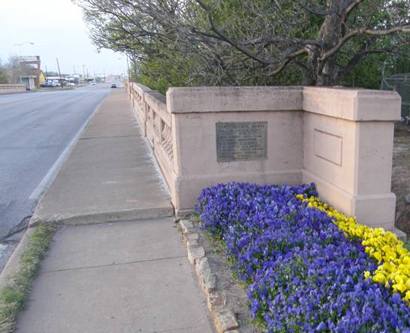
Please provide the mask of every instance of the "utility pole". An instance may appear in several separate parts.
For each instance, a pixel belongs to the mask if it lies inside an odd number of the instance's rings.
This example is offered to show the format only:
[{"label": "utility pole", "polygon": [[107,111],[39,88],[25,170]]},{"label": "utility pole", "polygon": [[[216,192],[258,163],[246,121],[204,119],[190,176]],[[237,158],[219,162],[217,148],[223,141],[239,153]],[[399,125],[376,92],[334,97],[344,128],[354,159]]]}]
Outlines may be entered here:
[{"label": "utility pole", "polygon": [[57,65],[60,81],[61,87],[63,87],[63,83],[62,81],[60,67],[58,58],[56,58]]}]

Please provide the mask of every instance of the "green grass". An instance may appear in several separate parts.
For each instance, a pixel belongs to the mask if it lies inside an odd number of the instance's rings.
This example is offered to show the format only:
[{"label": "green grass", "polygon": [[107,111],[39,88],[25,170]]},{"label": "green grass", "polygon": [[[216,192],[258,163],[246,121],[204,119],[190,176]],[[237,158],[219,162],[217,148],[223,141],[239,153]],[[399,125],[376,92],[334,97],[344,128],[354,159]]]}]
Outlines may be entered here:
[{"label": "green grass", "polygon": [[24,306],[26,298],[30,291],[33,280],[38,272],[42,258],[44,257],[48,249],[55,231],[55,226],[49,225],[38,225],[30,236],[28,243],[21,256],[19,269],[9,280],[6,286],[0,290],[0,333],[13,332],[17,315]]},{"label": "green grass", "polygon": [[198,223],[202,222],[200,220],[200,216],[197,212],[193,212],[190,217],[190,220],[194,223]]}]

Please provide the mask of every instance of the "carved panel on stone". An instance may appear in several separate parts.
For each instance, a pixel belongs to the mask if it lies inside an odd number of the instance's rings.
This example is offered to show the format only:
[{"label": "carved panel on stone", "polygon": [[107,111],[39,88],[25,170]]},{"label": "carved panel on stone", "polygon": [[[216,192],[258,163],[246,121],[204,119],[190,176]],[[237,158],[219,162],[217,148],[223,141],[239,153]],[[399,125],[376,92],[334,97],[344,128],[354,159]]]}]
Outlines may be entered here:
[{"label": "carved panel on stone", "polygon": [[342,151],[343,139],[341,136],[337,135],[318,129],[314,129],[314,138],[313,136],[314,152],[315,156],[326,161],[338,166],[342,166]]}]

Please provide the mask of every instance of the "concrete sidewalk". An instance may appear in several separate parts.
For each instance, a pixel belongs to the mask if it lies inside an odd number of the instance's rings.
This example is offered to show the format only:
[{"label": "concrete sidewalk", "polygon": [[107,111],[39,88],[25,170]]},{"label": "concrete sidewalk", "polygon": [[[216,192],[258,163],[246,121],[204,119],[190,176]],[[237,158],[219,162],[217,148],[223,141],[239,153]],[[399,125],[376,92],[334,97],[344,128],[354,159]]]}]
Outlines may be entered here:
[{"label": "concrete sidewalk", "polygon": [[[40,273],[35,282],[26,308],[18,317],[16,331],[20,333],[125,333],[148,332],[181,332],[204,333],[213,332],[206,305],[187,259],[185,250],[172,217],[163,216],[172,213],[168,195],[163,186],[134,120],[125,93],[121,90],[108,97],[87,128],[35,214],[38,220],[67,222],[56,233],[49,253],[42,265]],[[85,223],[106,222],[114,219],[116,223],[87,224]],[[131,216],[128,221],[119,221]]]},{"label": "concrete sidewalk", "polygon": [[170,197],[156,169],[145,141],[139,130],[135,117],[132,112],[130,104],[124,91],[120,90],[113,93],[101,104],[94,117],[84,131],[71,154],[48,191],[39,204],[32,219],[33,222],[95,223],[112,221],[171,216],[173,212],[170,202]]}]

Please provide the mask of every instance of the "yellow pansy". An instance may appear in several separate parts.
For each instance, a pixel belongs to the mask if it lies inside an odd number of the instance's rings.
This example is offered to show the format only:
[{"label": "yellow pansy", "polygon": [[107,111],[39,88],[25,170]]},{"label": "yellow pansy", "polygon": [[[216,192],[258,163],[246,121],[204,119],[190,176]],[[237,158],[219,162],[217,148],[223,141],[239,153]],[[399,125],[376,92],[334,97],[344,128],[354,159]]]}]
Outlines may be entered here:
[{"label": "yellow pansy", "polygon": [[366,271],[364,274],[365,278],[370,278],[375,282],[380,283],[389,288],[390,287],[395,291],[400,292],[405,300],[410,302],[410,253],[403,242],[397,238],[395,234],[382,228],[374,228],[357,223],[356,218],[347,216],[321,201],[316,197],[310,197],[308,198],[303,195],[296,195],[298,199],[308,203],[308,207],[318,209],[326,213],[344,233],[346,237],[353,239],[359,239],[367,254],[378,262],[379,266],[373,273]]}]

